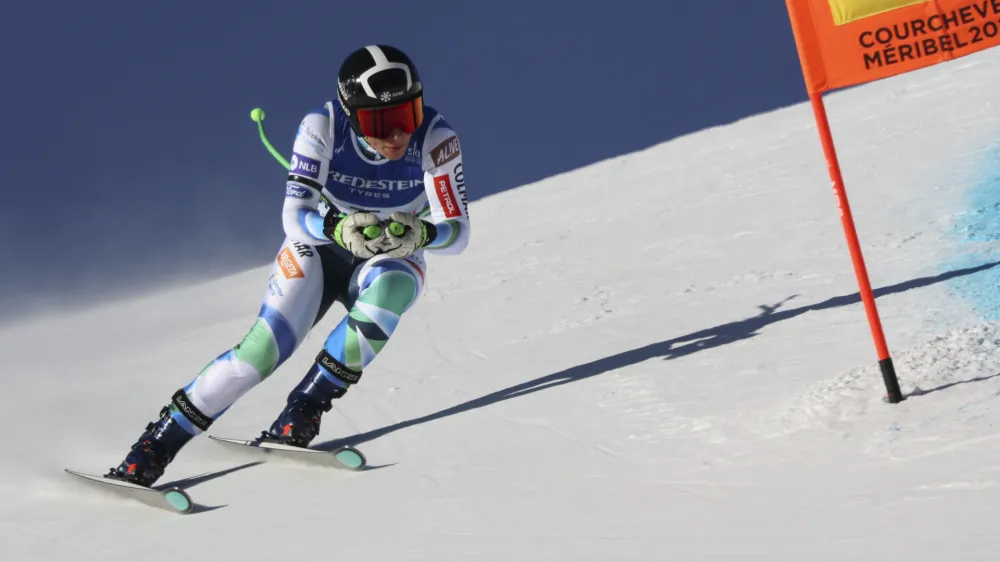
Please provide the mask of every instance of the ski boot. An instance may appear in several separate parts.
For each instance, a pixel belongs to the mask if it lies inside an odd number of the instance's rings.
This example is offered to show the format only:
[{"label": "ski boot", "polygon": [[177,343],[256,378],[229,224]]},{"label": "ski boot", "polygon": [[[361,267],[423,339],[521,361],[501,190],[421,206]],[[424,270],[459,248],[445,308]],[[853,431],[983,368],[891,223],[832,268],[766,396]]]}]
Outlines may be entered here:
[{"label": "ski boot", "polygon": [[[192,421],[192,425],[206,430],[211,423],[198,412],[192,407],[181,389],[174,396],[171,405],[163,407],[156,422],[149,422],[145,431],[132,446],[130,451],[119,466],[111,469],[105,477],[124,481],[150,488],[163,474],[167,466],[186,443],[195,436],[175,418],[172,409],[172,405],[180,406],[177,410],[178,415],[190,419],[194,417],[198,423]],[[195,412],[188,416],[189,411]]]},{"label": "ski boot", "polygon": [[[347,385],[340,386],[326,373],[319,363],[314,363],[303,379],[288,395],[286,406],[273,423],[268,431],[263,431],[258,440],[278,443],[305,448],[319,433],[323,413],[332,410],[332,400],[340,398],[347,392]],[[360,373],[348,369],[325,353],[321,352],[320,361],[324,367],[333,372],[333,377],[345,383],[358,381]]]}]

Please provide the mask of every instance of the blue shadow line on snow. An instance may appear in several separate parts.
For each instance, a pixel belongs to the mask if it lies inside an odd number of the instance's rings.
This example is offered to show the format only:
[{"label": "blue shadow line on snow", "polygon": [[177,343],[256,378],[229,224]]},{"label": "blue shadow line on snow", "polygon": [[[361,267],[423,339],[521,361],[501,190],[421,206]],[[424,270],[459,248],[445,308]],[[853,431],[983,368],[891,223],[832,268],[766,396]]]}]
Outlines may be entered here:
[{"label": "blue shadow line on snow", "polygon": [[970,384],[978,382],[982,382],[1000,377],[1000,373],[996,374],[980,376],[966,380],[953,382],[945,384],[932,388],[924,390],[924,389],[917,388],[912,392],[906,395],[906,397],[915,396],[922,396],[936,392],[946,390],[953,387],[965,384]]},{"label": "blue shadow line on snow", "polygon": [[[153,488],[160,490],[175,487],[186,490],[197,485],[226,475],[231,473],[264,463],[261,461],[257,461],[197,476],[190,477],[155,485]],[[192,514],[205,513],[226,507],[226,505],[209,506],[201,504],[195,503]]]},{"label": "blue shadow line on snow", "polygon": [[[759,306],[760,313],[756,316],[710,328],[606,357],[510,387],[427,415],[362,433],[317,444],[316,449],[330,450],[343,445],[359,445],[400,430],[551,388],[586,379],[655,358],[673,359],[755,337],[764,328],[775,323],[791,319],[808,312],[819,311],[861,303],[860,293],[853,293],[831,298],[817,304],[781,310],[786,303],[794,299],[796,295],[774,304]],[[988,263],[949,271],[937,275],[919,278],[874,290],[876,298],[930,286],[938,283],[951,282],[957,279],[1000,275],[1000,260]]]}]

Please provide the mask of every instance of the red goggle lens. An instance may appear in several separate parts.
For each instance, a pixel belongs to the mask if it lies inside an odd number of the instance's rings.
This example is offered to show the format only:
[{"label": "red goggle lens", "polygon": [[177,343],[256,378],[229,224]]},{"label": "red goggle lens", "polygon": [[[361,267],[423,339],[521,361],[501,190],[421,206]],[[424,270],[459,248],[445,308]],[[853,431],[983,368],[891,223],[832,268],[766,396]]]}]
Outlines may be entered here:
[{"label": "red goggle lens", "polygon": [[379,138],[386,138],[394,129],[399,129],[407,134],[411,134],[419,128],[423,120],[423,111],[422,96],[398,105],[384,108],[356,109],[357,120],[364,136]]}]

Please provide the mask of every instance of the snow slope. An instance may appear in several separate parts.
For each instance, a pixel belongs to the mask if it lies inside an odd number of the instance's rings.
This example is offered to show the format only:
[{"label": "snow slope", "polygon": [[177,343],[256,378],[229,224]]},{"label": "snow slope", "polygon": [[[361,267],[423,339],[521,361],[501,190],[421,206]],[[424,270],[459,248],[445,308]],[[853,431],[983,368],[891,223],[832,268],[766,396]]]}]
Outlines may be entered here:
[{"label": "snow slope", "polygon": [[[357,443],[378,469],[354,475],[280,462],[254,464],[200,438],[184,449],[161,482],[180,481],[204,508],[187,517],[94,493],[62,473],[63,466],[102,471],[113,465],[174,391],[249,329],[267,284],[267,267],[71,314],[53,313],[0,329],[6,371],[0,382],[0,420],[9,431],[0,464],[0,560],[363,560],[370,561],[651,560],[996,560],[1000,470],[1000,417],[1000,344],[997,229],[999,121],[994,101],[1000,76],[1000,51],[995,51],[831,95],[827,101],[855,217],[906,401],[887,405],[809,106],[799,105],[688,136],[476,202],[470,208],[476,228],[470,250],[458,258],[431,258],[427,290],[363,381],[326,417],[319,443]],[[240,400],[211,430],[223,436],[253,436],[268,425],[342,312],[335,308],[281,371]]]}]

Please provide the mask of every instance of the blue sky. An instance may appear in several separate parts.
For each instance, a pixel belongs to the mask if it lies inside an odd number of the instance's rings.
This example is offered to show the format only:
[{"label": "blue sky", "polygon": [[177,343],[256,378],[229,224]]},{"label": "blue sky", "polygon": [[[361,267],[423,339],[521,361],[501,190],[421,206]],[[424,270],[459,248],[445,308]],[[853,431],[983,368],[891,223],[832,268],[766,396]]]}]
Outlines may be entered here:
[{"label": "blue sky", "polygon": [[266,110],[268,133],[277,148],[287,155],[303,113],[334,97],[336,73],[343,56],[366,43],[398,45],[416,60],[425,83],[426,102],[443,113],[461,135],[470,200],[476,199],[719,124],[807,99],[784,2],[648,2],[404,1],[362,2],[121,2],[39,2],[6,4],[0,22],[5,115],[0,147],[5,196],[0,209],[0,257],[8,274],[0,276],[0,314],[13,315],[32,302],[82,304],[181,279],[200,279],[268,263],[280,243],[284,170],[266,153],[248,116],[254,106]]}]

